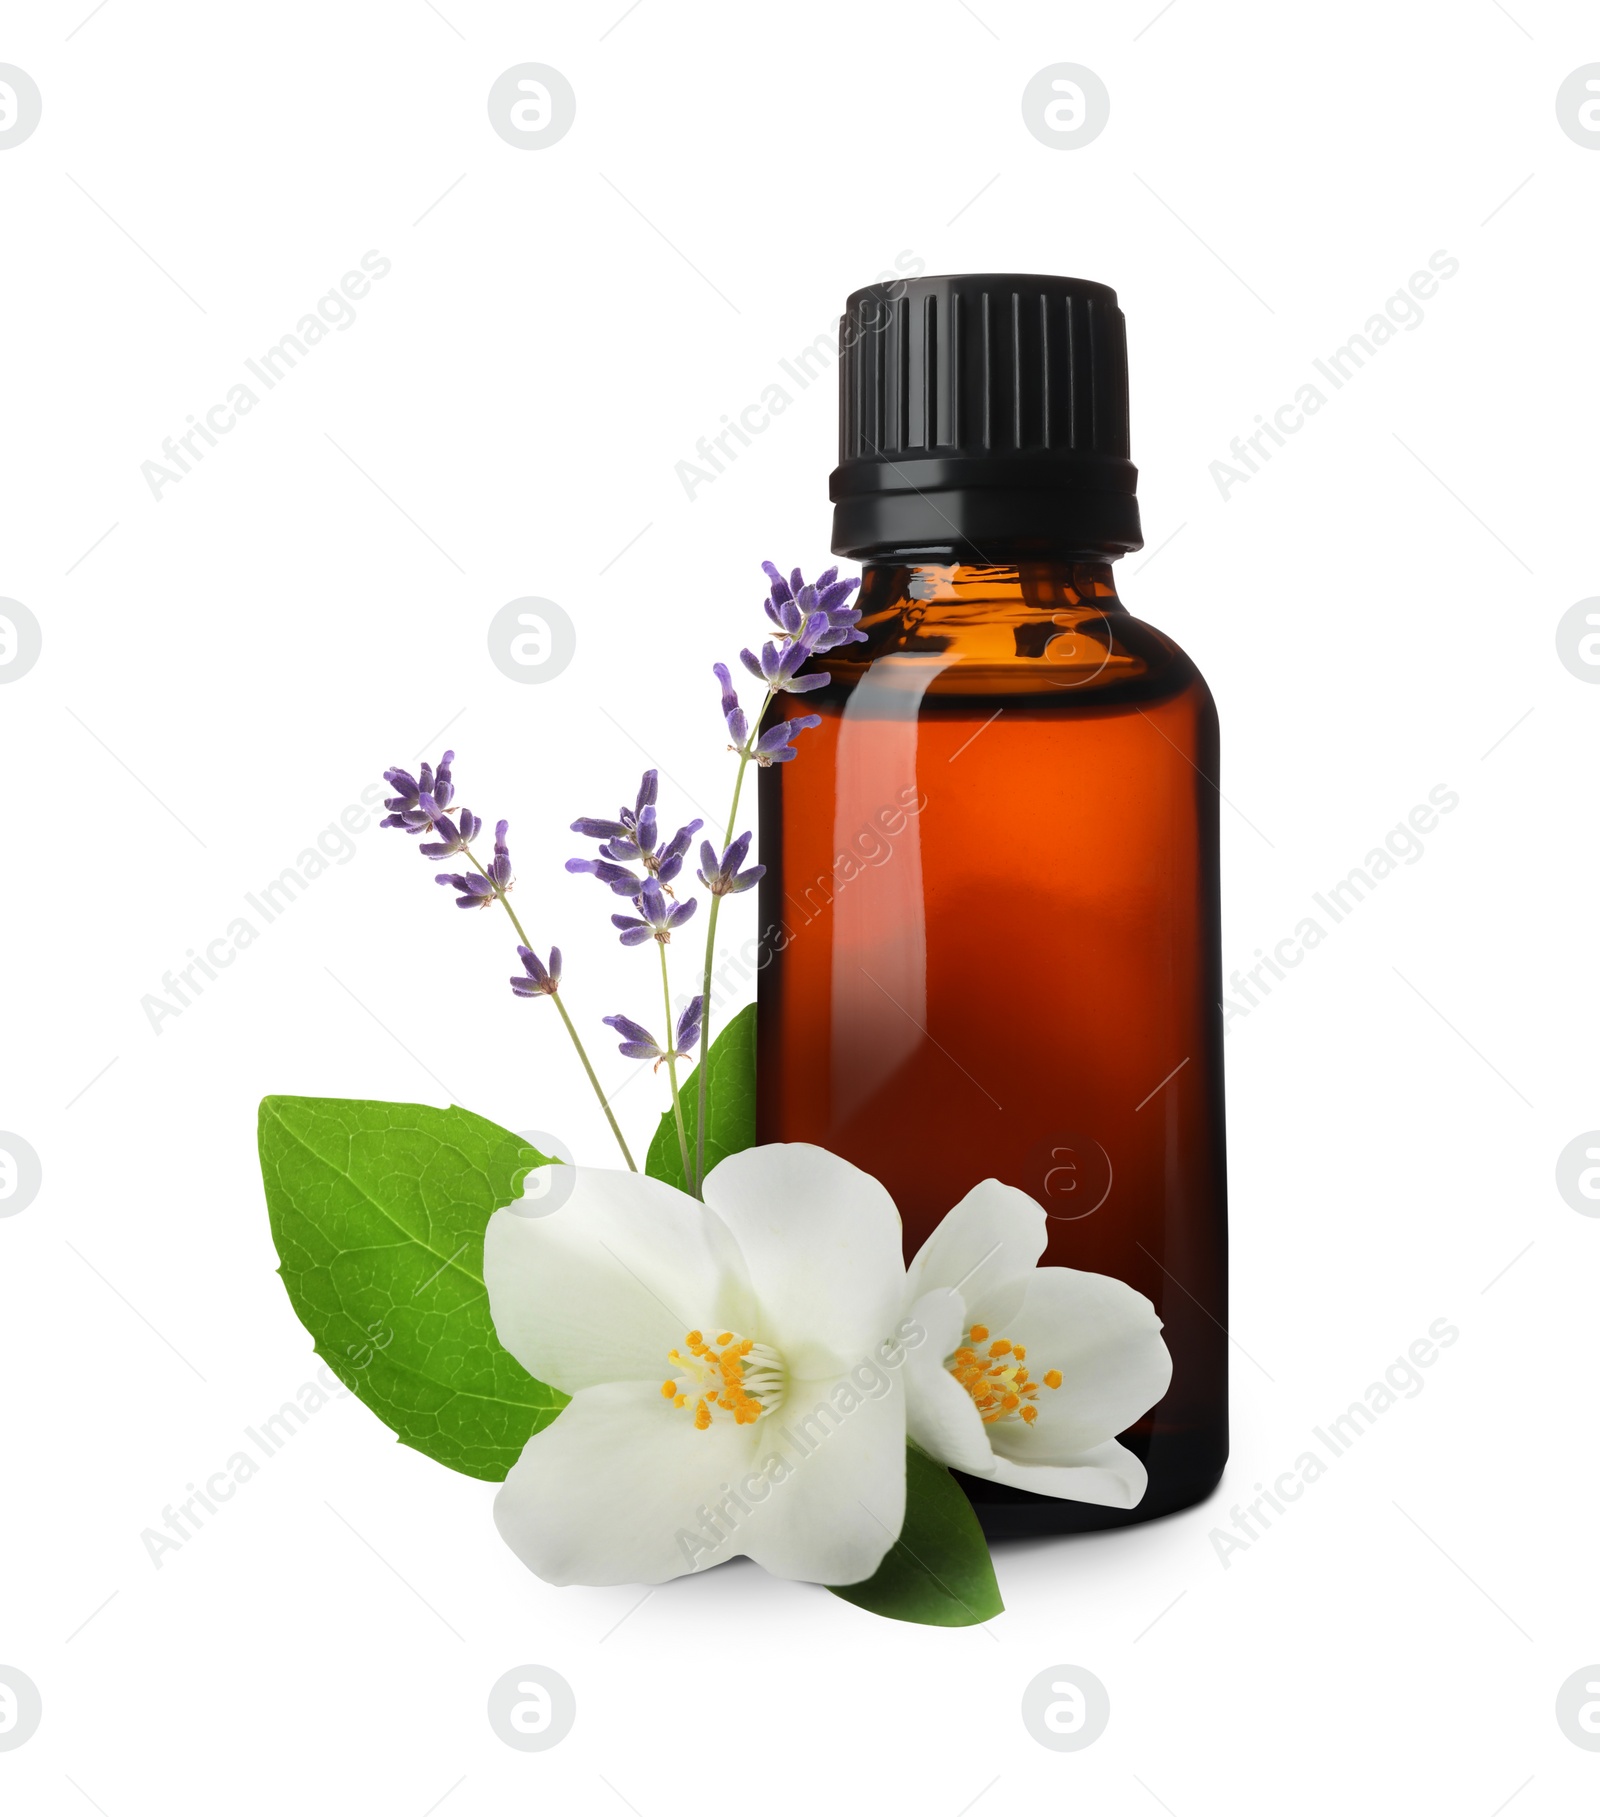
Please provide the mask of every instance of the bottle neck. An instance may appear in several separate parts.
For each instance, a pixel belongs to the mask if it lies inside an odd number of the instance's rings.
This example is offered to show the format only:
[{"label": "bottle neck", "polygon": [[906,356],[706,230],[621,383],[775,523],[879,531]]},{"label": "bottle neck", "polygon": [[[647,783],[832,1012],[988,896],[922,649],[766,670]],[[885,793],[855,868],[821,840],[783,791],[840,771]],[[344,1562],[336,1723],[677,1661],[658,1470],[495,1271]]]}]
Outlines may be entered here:
[{"label": "bottle neck", "polygon": [[991,691],[1000,697],[1030,694],[1059,699],[1067,689],[1102,698],[1106,690],[1146,678],[1159,636],[1130,617],[1116,595],[1111,560],[1102,555],[993,563],[966,562],[904,552],[895,559],[866,561],[859,601],[864,641],[828,652],[825,666],[839,688],[852,689],[882,659],[936,659],[929,695]]},{"label": "bottle neck", "polygon": [[1122,611],[1114,580],[1112,559],[1102,555],[1068,555],[1050,559],[965,560],[950,556],[905,553],[864,561],[859,600],[865,622],[883,612],[902,612],[921,607],[920,615],[978,620],[988,617],[1010,621],[1023,611],[1053,616],[1060,613]]}]

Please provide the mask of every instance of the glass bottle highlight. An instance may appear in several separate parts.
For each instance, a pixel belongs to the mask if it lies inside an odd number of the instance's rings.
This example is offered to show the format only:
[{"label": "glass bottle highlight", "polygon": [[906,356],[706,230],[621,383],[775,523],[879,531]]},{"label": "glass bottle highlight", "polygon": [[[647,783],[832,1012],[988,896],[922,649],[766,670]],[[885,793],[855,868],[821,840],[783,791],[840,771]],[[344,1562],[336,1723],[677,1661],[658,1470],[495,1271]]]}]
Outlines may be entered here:
[{"label": "glass bottle highlight", "polygon": [[1111,563],[1142,543],[1129,450],[1125,330],[1113,290],[1058,276],[926,277],[852,294],[841,325],[840,465],[833,476],[834,550],[863,564],[861,643],[828,653],[829,688],[775,702],[774,714],[820,713],[802,762],[761,773],[762,923],[775,950],[760,983],[758,1140],[818,1142],[882,1179],[903,1212],[907,1258],[972,1185],[991,1175],[1032,1195],[1050,1214],[1046,1263],[1115,1275],[1149,1296],[1162,1318],[1175,1369],[1169,1394],[1122,1439],[1146,1462],[1150,1486],[1131,1512],[1054,1500],[968,1476],[960,1479],[993,1536],[1082,1530],[1143,1520],[1201,1500],[1217,1483],[1227,1451],[1226,1231],[1219,927],[1217,719],[1205,681],[1173,640],[1130,615],[1117,597]]}]

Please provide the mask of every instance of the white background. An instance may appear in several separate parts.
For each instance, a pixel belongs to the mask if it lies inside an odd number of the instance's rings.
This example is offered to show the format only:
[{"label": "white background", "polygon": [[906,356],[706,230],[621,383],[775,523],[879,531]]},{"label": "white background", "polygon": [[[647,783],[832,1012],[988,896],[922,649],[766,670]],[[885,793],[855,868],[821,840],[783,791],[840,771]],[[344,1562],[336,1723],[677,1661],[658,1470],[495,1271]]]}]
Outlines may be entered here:
[{"label": "white background", "polygon": [[[12,0],[0,49],[43,93],[39,130],[0,156],[2,593],[41,622],[43,659],[0,695],[8,855],[1,1119],[42,1157],[39,1197],[0,1225],[4,1476],[0,1657],[40,1685],[44,1724],[0,1765],[0,1801],[18,1813],[233,1810],[680,1813],[717,1809],[1173,1812],[1443,1808],[1470,1817],[1591,1809],[1600,1762],[1557,1729],[1556,1689],[1600,1654],[1593,1558],[1596,1224],[1561,1201],[1555,1157],[1600,1118],[1594,1066],[1594,689],[1557,661],[1556,623],[1595,583],[1595,155],[1559,130],[1556,88],[1600,51],[1593,9],[1556,0],[1059,6],[1012,0],[527,6],[506,0],[224,6]],[[1121,566],[1126,603],[1187,646],[1216,691],[1224,732],[1225,969],[1251,964],[1440,783],[1461,806],[1227,1038],[1234,1247],[1234,1461],[1211,1504],[1131,1532],[998,1550],[1006,1612],[983,1631],[900,1628],[742,1565],[655,1591],[549,1589],[523,1571],[490,1524],[491,1489],[405,1450],[353,1399],[332,1403],[158,1571],[140,1538],[316,1368],[277,1278],[254,1153],[255,1104],[268,1091],[459,1102],[603,1160],[605,1133],[547,1015],[510,997],[502,929],[454,911],[409,843],[372,829],[159,1034],[141,1005],[389,765],[456,747],[463,798],[511,824],[523,918],[566,949],[574,1010],[651,1009],[642,960],[615,947],[594,885],[562,874],[574,814],[609,812],[655,758],[668,803],[721,802],[728,780],[709,667],[757,630],[758,563],[825,560],[835,391],[827,374],[691,501],[673,470],[904,251],[933,271],[1062,271],[1115,284],[1128,317],[1146,551]],[[372,249],[393,271],[192,473],[153,498],[140,469]],[[1461,1335],[1400,1404],[1225,1569],[1210,1534],[1440,1317]],[[1209,470],[1442,248],[1461,270],[1257,475],[1223,499]],[[543,687],[510,682],[487,659],[487,621],[525,594],[559,601],[579,627],[573,666]],[[1109,1687],[1111,1726],[1082,1753],[1048,1753],[1021,1726],[1022,1687],[1054,1664],[1085,1666]],[[550,1753],[513,1753],[484,1718],[489,1684],[530,1661],[571,1680],[578,1724]],[[488,124],[492,80],[530,59],[562,70],[577,94],[576,126],[547,150],[513,149]],[[1059,61],[1088,65],[1111,91],[1110,126],[1077,151],[1040,144],[1019,109],[1027,80]],[[640,1140],[659,1108],[646,1074],[619,1101]],[[1045,830],[1011,829],[1019,863]]]}]

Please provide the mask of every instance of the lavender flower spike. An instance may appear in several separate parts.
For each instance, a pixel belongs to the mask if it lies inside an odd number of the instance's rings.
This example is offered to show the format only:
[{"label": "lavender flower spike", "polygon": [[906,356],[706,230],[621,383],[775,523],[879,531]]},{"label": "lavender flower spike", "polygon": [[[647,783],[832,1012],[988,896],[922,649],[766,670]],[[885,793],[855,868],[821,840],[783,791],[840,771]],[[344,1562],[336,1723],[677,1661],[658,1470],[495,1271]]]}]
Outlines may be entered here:
[{"label": "lavender flower spike", "polygon": [[671,932],[685,924],[692,917],[697,905],[694,899],[669,904],[666,893],[654,877],[648,879],[634,901],[640,917],[631,917],[615,914],[610,919],[620,931],[620,941],[625,946],[636,946],[654,937],[664,945],[670,938]]},{"label": "lavender flower spike", "polygon": [[789,741],[801,731],[812,729],[821,723],[820,715],[808,714],[778,722],[758,739],[753,755],[759,766],[767,767],[792,761],[798,754]]},{"label": "lavender flower spike", "polygon": [[742,872],[739,868],[748,852],[752,835],[746,831],[723,851],[720,861],[710,841],[703,841],[700,850],[701,867],[698,874],[701,882],[712,895],[718,897],[743,892],[752,887],[765,873],[765,866],[758,864]]},{"label": "lavender flower spike", "polygon": [[625,1037],[618,1050],[627,1058],[653,1061],[656,1069],[669,1058],[690,1059],[699,1039],[704,999],[697,995],[680,1015],[674,1035],[674,1046],[670,1051],[661,1047],[647,1029],[621,1014],[606,1017],[601,1020]]},{"label": "lavender flower spike", "polygon": [[512,991],[518,996],[526,998],[542,995],[557,995],[562,969],[562,960],[559,948],[552,947],[548,966],[529,948],[519,945],[517,951],[527,976],[514,976],[509,980]]},{"label": "lavender flower spike", "polygon": [[[826,570],[812,583],[806,584],[799,568],[786,580],[771,561],[762,564],[772,584],[769,599],[763,602],[768,619],[786,636],[793,638],[805,631],[812,651],[821,652],[844,644],[865,640],[865,634],[855,629],[862,613],[846,603],[859,584],[859,579],[838,580],[836,566]],[[819,615],[825,623],[812,629],[811,621]]]}]

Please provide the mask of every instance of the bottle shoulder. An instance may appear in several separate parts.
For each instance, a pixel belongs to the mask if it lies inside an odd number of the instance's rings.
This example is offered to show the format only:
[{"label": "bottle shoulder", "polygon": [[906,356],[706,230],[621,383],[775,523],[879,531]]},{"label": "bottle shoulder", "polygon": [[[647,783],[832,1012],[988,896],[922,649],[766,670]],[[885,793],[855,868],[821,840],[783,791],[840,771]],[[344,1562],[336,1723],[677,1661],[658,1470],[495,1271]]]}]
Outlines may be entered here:
[{"label": "bottle shoulder", "polygon": [[800,697],[811,708],[841,707],[862,692],[887,699],[915,692],[925,710],[958,709],[976,702],[1062,712],[1136,707],[1192,694],[1205,712],[1214,712],[1209,689],[1192,659],[1172,636],[1127,612],[1117,601],[1099,600],[1044,610],[1021,601],[920,611],[914,605],[874,623],[863,620],[866,642],[830,652],[814,666],[826,664],[830,685]]}]

